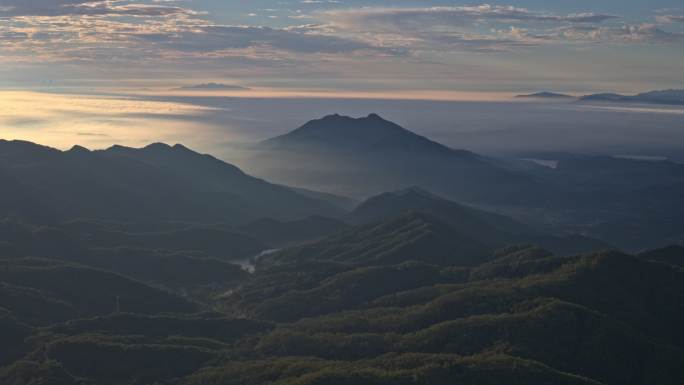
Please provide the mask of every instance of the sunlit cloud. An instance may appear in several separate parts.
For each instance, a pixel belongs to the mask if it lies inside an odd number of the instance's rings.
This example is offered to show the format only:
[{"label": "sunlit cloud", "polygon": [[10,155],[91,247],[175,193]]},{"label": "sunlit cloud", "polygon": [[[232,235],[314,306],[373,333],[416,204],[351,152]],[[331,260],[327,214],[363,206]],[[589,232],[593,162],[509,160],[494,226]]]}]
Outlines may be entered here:
[{"label": "sunlit cloud", "polygon": [[165,62],[170,64],[195,58],[200,62],[212,59],[237,58],[267,62],[281,62],[302,54],[350,54],[362,51],[373,54],[386,55],[396,53],[360,40],[296,30],[258,26],[236,26],[216,24],[210,21],[201,13],[178,7],[149,5],[115,1],[55,4],[51,7],[37,9],[13,7],[9,18],[0,21],[0,54],[0,62],[33,61],[37,56],[52,62],[71,62],[94,63],[105,65],[115,62],[147,63],[154,62]]},{"label": "sunlit cloud", "polygon": [[684,15],[658,15],[657,14],[656,19],[659,23],[684,23]]},{"label": "sunlit cloud", "polygon": [[562,22],[579,23],[599,23],[620,17],[613,15],[589,12],[561,15],[550,13],[532,11],[528,9],[511,6],[496,6],[484,4],[476,6],[426,7],[422,8],[368,8],[321,11],[318,15],[327,20],[339,25],[354,26],[360,28],[375,28],[386,29],[409,28],[414,27],[467,25],[484,21],[507,22],[545,22],[558,23]]},{"label": "sunlit cloud", "polygon": [[634,25],[623,23],[617,15],[589,12],[562,14],[535,11],[512,6],[497,6],[484,4],[477,6],[425,7],[421,8],[364,8],[321,11],[316,15],[327,23],[314,26],[320,30],[332,31],[382,40],[386,44],[396,43],[422,50],[434,50],[455,49],[498,52],[529,47],[555,45],[571,42],[603,43],[626,42],[680,42],[683,35],[677,32],[667,32],[658,25],[645,23]]},{"label": "sunlit cloud", "polygon": [[684,34],[677,32],[668,32],[661,29],[658,25],[645,23],[637,25],[624,25],[611,27],[591,26],[577,27],[575,26],[558,29],[553,36],[570,40],[580,41],[613,42],[638,42],[675,43],[684,42]]},{"label": "sunlit cloud", "polygon": [[35,0],[29,1],[7,0],[2,0],[0,3],[0,15],[11,16],[49,16],[72,15],[99,15],[122,16],[164,16],[176,14],[196,14],[197,12],[185,8],[155,4],[136,3],[125,0],[103,0],[99,1],[85,0]]}]

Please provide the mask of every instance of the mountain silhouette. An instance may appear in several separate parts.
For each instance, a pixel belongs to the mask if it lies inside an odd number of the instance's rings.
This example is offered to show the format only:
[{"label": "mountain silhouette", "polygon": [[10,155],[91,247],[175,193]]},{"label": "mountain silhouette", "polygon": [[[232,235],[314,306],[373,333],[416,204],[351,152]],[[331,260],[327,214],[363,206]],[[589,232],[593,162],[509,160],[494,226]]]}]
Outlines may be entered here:
[{"label": "mountain silhouette", "polygon": [[428,213],[450,224],[453,228],[461,233],[486,244],[495,245],[501,245],[512,242],[515,238],[514,234],[532,233],[534,231],[523,224],[507,217],[460,204],[440,197],[418,187],[412,187],[400,191],[384,193],[370,198],[362,203],[346,217],[353,223],[369,223],[400,215],[408,211],[420,211]]},{"label": "mountain silhouette", "polygon": [[539,98],[560,99],[571,99],[576,98],[570,95],[551,92],[538,92],[538,93],[519,95],[516,96],[516,98]]},{"label": "mountain silhouette", "polygon": [[250,169],[270,179],[289,184],[361,198],[414,185],[433,191],[447,197],[463,201],[513,202],[519,199],[527,199],[536,184],[533,180],[490,159],[468,151],[453,149],[410,131],[375,114],[358,119],[337,115],[330,115],[318,120],[314,120],[287,134],[264,141],[257,146],[257,156],[247,162]]},{"label": "mountain silhouette", "polygon": [[634,95],[626,95],[611,93],[601,93],[583,96],[579,99],[582,101],[616,102],[650,103],[653,104],[676,105],[680,105],[684,104],[684,90],[669,89],[671,90],[664,90],[645,92]]},{"label": "mountain silhouette", "polygon": [[364,118],[356,119],[335,114],[327,116],[321,119],[311,121],[299,128],[285,135],[267,140],[263,144],[276,149],[305,146],[319,146],[337,150],[342,149],[394,150],[398,149],[441,154],[452,156],[456,154],[467,158],[475,155],[464,151],[457,152],[449,148],[403,128],[395,123],[385,120],[376,114],[371,114]]},{"label": "mountain silhouette", "polygon": [[584,252],[614,248],[613,246],[600,240],[577,234],[566,234],[558,235],[537,229],[504,215],[457,203],[433,194],[425,190],[415,187],[398,191],[385,193],[370,198],[361,204],[345,218],[351,222],[360,224],[376,222],[401,215],[407,212],[413,211],[426,213],[439,219],[450,226],[455,232],[493,248],[503,247],[513,244],[537,244],[558,255],[571,255]]},{"label": "mountain silhouette", "polygon": [[180,220],[185,221],[242,223],[264,217],[283,219],[295,219],[313,215],[338,215],[341,210],[326,202],[305,196],[288,188],[249,176],[236,167],[211,156],[199,154],[181,145],[169,146],[159,142],[140,149],[116,146],[100,151],[90,151],[82,147],[76,147],[64,152],[28,142],[0,141],[0,177],[4,187],[0,193],[0,216],[22,218],[35,221],[53,221],[77,218],[98,218],[122,220]]},{"label": "mountain silhouette", "polygon": [[212,82],[206,83],[184,86],[177,88],[183,90],[249,90],[249,88],[237,85]]}]

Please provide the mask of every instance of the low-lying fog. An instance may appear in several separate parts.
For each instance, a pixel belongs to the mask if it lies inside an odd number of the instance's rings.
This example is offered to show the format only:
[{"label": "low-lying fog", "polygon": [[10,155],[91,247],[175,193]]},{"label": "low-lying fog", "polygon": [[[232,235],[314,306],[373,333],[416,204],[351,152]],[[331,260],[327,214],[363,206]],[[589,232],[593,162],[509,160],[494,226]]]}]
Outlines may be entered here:
[{"label": "low-lying fog", "polygon": [[22,101],[26,104],[33,104],[33,108],[0,108],[0,136],[7,139],[20,138],[62,148],[77,144],[92,148],[102,148],[115,143],[136,146],[156,141],[183,143],[199,151],[211,153],[239,165],[243,154],[242,144],[258,141],[293,130],[309,120],[333,113],[364,117],[372,111],[411,130],[453,147],[491,154],[502,153],[559,151],[645,157],[667,157],[684,162],[684,106],[668,106],[615,104],[592,105],[574,102],[467,102],[285,98],[271,99],[258,99],[210,96],[174,96],[98,95],[82,96],[35,93]]}]

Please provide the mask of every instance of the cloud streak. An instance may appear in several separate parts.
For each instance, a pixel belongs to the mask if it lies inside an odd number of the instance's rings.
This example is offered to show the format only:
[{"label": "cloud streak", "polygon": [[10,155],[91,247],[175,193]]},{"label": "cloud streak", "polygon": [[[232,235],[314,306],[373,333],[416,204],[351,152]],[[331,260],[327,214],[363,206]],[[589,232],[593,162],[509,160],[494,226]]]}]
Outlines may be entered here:
[{"label": "cloud streak", "polygon": [[558,29],[552,37],[573,41],[614,42],[631,43],[635,42],[640,43],[648,42],[663,43],[675,43],[684,42],[684,34],[675,32],[666,32],[657,25],[645,23],[647,24],[629,25],[625,25],[609,27],[592,26],[578,27],[569,27]]},{"label": "cloud streak", "polygon": [[[325,22],[316,26],[321,30],[365,38],[385,46],[398,45],[410,50],[427,50],[442,51],[446,49],[496,52],[570,43],[678,43],[682,41],[682,34],[678,32],[668,32],[659,25],[646,23],[632,25],[622,22],[619,16],[611,14],[588,12],[567,14],[533,11],[526,8],[485,4],[476,6],[392,8],[384,7],[329,10],[314,15]],[[676,16],[658,16],[659,20],[680,21]]]},{"label": "cloud streak", "polygon": [[656,15],[656,20],[660,23],[684,23],[684,15],[658,15],[657,17]]},{"label": "cloud streak", "polygon": [[531,11],[525,8],[520,8],[512,6],[495,6],[484,4],[476,6],[435,7],[413,8],[365,8],[349,10],[331,10],[318,13],[322,18],[338,25],[366,28],[372,26],[383,28],[394,29],[419,26],[424,27],[431,25],[461,26],[484,21],[509,23],[522,22],[533,22],[556,23],[562,22],[577,23],[600,23],[604,21],[618,18],[619,16],[589,12],[564,15]]},{"label": "cloud streak", "polygon": [[195,58],[199,61],[227,58],[241,59],[247,62],[283,62],[301,54],[352,54],[358,51],[364,51],[368,54],[387,55],[396,53],[356,39],[316,33],[316,31],[256,26],[236,26],[216,24],[208,20],[202,13],[179,7],[153,5],[120,1],[74,2],[70,0],[41,1],[28,5],[12,0],[5,0],[2,5],[6,9],[4,18],[0,18],[0,51],[6,53],[0,57],[0,62],[15,61],[23,57],[28,60],[40,57],[53,62],[130,62],[186,61]]},{"label": "cloud streak", "polygon": [[179,7],[154,4],[149,4],[131,3],[125,0],[84,1],[82,0],[36,0],[28,1],[6,0],[0,0],[0,15],[5,16],[75,16],[79,15],[120,16],[165,16],[179,14],[196,14],[196,12],[189,9]]},{"label": "cloud streak", "polygon": [[[670,44],[679,47],[684,40],[679,23],[683,17],[661,12],[641,22],[630,23],[616,14],[593,11],[566,13],[499,5],[401,7],[350,7],[334,1],[282,1],[278,8],[247,9],[239,22],[221,21],[210,12],[202,10],[203,1],[127,0],[0,0],[0,67],[43,68],[45,72],[56,73],[58,65],[80,77],[79,70],[88,71],[89,75],[106,77],[127,72],[133,77],[161,76],[195,77],[200,81],[222,80],[220,74],[232,80],[242,76],[258,78],[266,75],[287,78],[287,84],[300,83],[312,84],[313,75],[338,85],[343,76],[382,82],[391,77],[399,83],[409,77],[414,79],[451,74],[454,63],[471,68],[487,67],[511,70],[503,64],[492,64],[480,56],[495,54],[499,59],[524,52],[532,55],[546,49],[582,49],[600,44],[617,46],[631,44],[651,47]],[[307,12],[294,8],[303,4]]]}]

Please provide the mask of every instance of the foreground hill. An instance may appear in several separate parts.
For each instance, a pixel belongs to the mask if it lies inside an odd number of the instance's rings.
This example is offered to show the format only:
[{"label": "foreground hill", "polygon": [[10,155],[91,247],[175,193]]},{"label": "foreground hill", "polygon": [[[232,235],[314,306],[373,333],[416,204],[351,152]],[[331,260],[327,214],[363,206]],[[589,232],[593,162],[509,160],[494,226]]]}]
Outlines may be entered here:
[{"label": "foreground hill", "polygon": [[[555,257],[539,248],[511,248],[497,253],[495,258],[474,267],[439,267],[420,263],[357,268],[335,272],[329,265],[310,266],[319,275],[318,279],[288,287],[276,283],[297,282],[294,271],[282,266],[277,270],[265,271],[263,293],[281,293],[276,297],[260,298],[254,293],[245,292],[243,297],[251,301],[256,317],[280,320],[286,313],[289,323],[244,349],[254,349],[267,359],[246,361],[243,367],[229,361],[189,376],[189,384],[224,383],[230,378],[257,378],[284,384],[296,383],[286,374],[293,369],[304,379],[302,383],[326,383],[341,384],[359,382],[392,384],[406,376],[413,376],[414,383],[446,384],[457,379],[475,384],[517,383],[526,384],[572,383],[613,384],[678,384],[680,377],[678,368],[684,363],[684,337],[678,325],[684,320],[683,280],[682,272],[663,264],[650,262],[616,252],[593,253],[572,257]],[[520,369],[515,376],[510,366]]]},{"label": "foreground hill", "polygon": [[[81,266],[112,272],[149,284],[196,297],[195,293],[210,290],[227,290],[248,278],[248,274],[238,265],[229,261],[248,258],[261,252],[265,246],[247,236],[224,231],[195,234],[188,236],[186,231],[169,229],[164,233],[128,233],[130,226],[81,221],[68,223],[57,226],[37,226],[6,220],[0,222],[0,259],[19,260],[23,258],[38,257],[58,263],[77,264]],[[212,249],[217,249],[224,244],[226,251],[213,256]],[[244,255],[238,254],[242,250],[249,250],[253,247],[252,251]],[[111,300],[107,300],[107,309],[112,310]]]},{"label": "foreground hill", "polygon": [[381,221],[401,214],[407,211],[420,211],[428,213],[449,223],[456,231],[487,244],[504,244],[512,242],[515,234],[531,233],[533,230],[521,223],[507,217],[454,202],[440,197],[418,187],[413,187],[397,191],[385,193],[369,198],[354,209],[346,218],[352,222],[360,224]]},{"label": "foreground hill", "polygon": [[355,265],[379,265],[391,263],[400,263],[412,259],[440,265],[452,265],[477,263],[492,251],[487,246],[457,231],[446,222],[432,215],[418,211],[410,211],[398,217],[379,222],[353,227],[319,240],[294,247],[263,257],[260,262],[272,264],[286,264],[311,260],[324,260],[351,263]]},{"label": "foreground hill", "polygon": [[340,210],[326,202],[308,197],[282,186],[272,184],[250,176],[235,167],[210,156],[199,154],[179,145],[171,147],[164,144],[155,144],[139,149],[116,146],[103,151],[89,151],[80,147],[64,152],[31,143],[0,141],[0,176],[4,187],[0,193],[0,217],[14,217],[40,221],[51,221],[84,218],[167,221],[176,220],[203,222],[226,222],[239,223],[264,217],[292,219],[318,214],[327,215],[338,215]]},{"label": "foreground hill", "polygon": [[[2,259],[0,269],[0,383],[16,385],[81,385],[162,384],[166,385],[249,384],[309,385],[320,384],[484,384],[679,385],[684,357],[684,298],[684,274],[680,268],[663,261],[677,261],[682,248],[661,249],[635,257],[614,251],[559,257],[537,246],[516,246],[492,251],[477,242],[458,235],[448,224],[425,213],[412,212],[388,221],[345,229],[339,234],[261,257],[257,271],[233,290],[209,295],[204,306],[111,272],[62,261],[22,257]],[[120,297],[121,313],[114,312],[115,295]],[[220,301],[220,308],[210,306],[209,297]],[[187,271],[176,265],[176,275]]]},{"label": "foreground hill", "polygon": [[43,325],[75,318],[114,313],[118,306],[121,310],[146,314],[152,314],[168,312],[189,313],[197,310],[197,305],[168,292],[152,287],[117,274],[76,264],[53,260],[32,258],[15,258],[11,259],[0,259],[0,308],[4,308],[25,324]]},{"label": "foreground hill", "polygon": [[576,234],[555,235],[546,231],[538,230],[506,216],[464,205],[442,198],[420,188],[414,187],[408,189],[385,193],[370,198],[361,204],[346,217],[347,221],[360,224],[378,222],[390,218],[399,216],[409,211],[417,211],[426,213],[446,223],[457,233],[479,242],[492,248],[496,248],[519,243],[531,243],[540,245],[559,255],[575,254],[588,251],[613,248],[610,244],[596,239]]},{"label": "foreground hill", "polygon": [[287,134],[262,142],[257,149],[258,154],[247,166],[259,174],[278,181],[323,191],[331,191],[345,195],[363,198],[387,191],[398,190],[414,184],[451,198],[467,201],[503,201],[514,202],[520,199],[527,199],[535,185],[531,179],[502,167],[492,160],[464,150],[455,150],[405,129],[372,113],[366,117],[357,119],[336,115],[330,115],[318,120],[314,120]]},{"label": "foreground hill", "polygon": [[[394,204],[416,193],[427,202],[433,202],[437,205],[410,208],[395,217],[352,227],[324,238],[261,256],[257,261],[257,273],[240,287],[239,291],[228,297],[226,305],[240,313],[282,321],[286,321],[307,316],[319,315],[357,305],[375,296],[386,295],[401,288],[405,290],[430,284],[461,283],[468,268],[480,265],[497,257],[494,249],[504,244],[520,243],[536,239],[562,250],[587,248],[591,241],[578,237],[565,239],[558,237],[509,232],[496,227],[497,223],[503,227],[514,222],[503,217],[458,205],[413,189],[398,194],[393,198],[388,194],[375,198],[360,206],[361,212],[367,212],[371,205],[384,206],[374,201],[389,198]],[[549,256],[554,253],[538,247],[533,255]],[[483,232],[470,232],[471,228]],[[593,241],[600,246],[604,243]]]},{"label": "foreground hill", "polygon": [[[631,255],[612,250],[573,254],[569,250],[602,249],[606,244],[585,237],[548,235],[501,215],[451,201],[416,187],[373,196],[342,219],[351,224],[321,216],[290,219],[289,215],[308,213],[300,203],[330,206],[302,194],[249,177],[219,161],[176,147],[157,145],[138,150],[118,147],[97,153],[78,148],[65,153],[27,143],[2,143],[0,175],[8,183],[1,206],[4,214],[51,219],[50,225],[33,225],[14,219],[0,220],[0,384],[17,385],[339,385],[362,384],[387,385],[501,385],[680,385],[684,356],[684,278],[682,246],[673,246]],[[644,165],[605,158],[559,162],[557,169],[536,169],[533,179],[569,192],[554,202],[570,212],[579,197],[590,215],[604,206],[615,215],[632,211],[637,203],[657,212],[679,216],[677,188],[681,167],[673,164]],[[370,153],[396,154],[396,138],[411,138],[405,152],[439,152],[437,159],[450,162],[453,151],[389,126],[382,130],[357,133],[365,140],[381,144]],[[466,152],[458,159],[470,159],[479,171],[483,163],[507,173],[507,169]],[[248,273],[229,261],[255,256],[256,272]],[[296,206],[257,206],[258,200],[276,196]],[[228,212],[246,222],[236,225],[225,218]],[[76,214],[98,218],[61,220]],[[629,179],[634,173],[644,176],[639,184]],[[358,146],[338,138],[341,148]],[[229,205],[249,201],[236,212]],[[595,177],[587,178],[585,172],[593,167]],[[261,218],[263,210],[276,218]],[[593,189],[574,187],[582,182]],[[205,210],[189,215],[196,206]],[[75,166],[78,174],[65,172]]]}]

